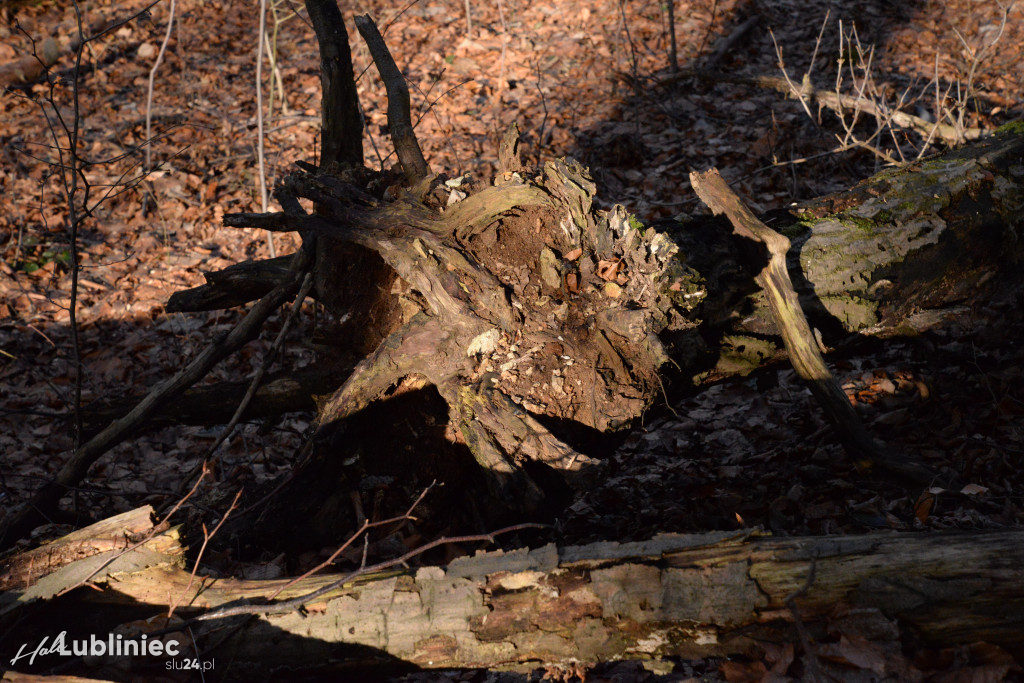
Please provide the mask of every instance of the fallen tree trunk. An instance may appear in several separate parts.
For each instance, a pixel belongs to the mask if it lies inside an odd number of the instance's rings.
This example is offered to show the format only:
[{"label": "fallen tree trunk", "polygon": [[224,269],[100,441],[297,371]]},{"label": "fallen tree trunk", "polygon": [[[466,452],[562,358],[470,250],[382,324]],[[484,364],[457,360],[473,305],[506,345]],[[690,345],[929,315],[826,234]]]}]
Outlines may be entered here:
[{"label": "fallen tree trunk", "polygon": [[[827,633],[856,628],[889,643],[899,631],[925,645],[942,646],[983,641],[1024,653],[1024,532],[904,534],[892,533],[829,537],[775,538],[752,531],[660,536],[648,541],[487,553],[455,560],[445,567],[428,567],[382,576],[367,576],[307,602],[304,610],[244,619],[237,612],[227,620],[235,630],[225,641],[222,620],[191,622],[200,653],[217,641],[217,662],[231,662],[231,677],[269,676],[307,664],[307,673],[327,674],[356,669],[483,667],[532,668],[540,664],[757,653],[759,642],[797,642],[797,626],[824,640]],[[151,511],[144,507],[103,523],[103,538],[90,538],[90,530],[79,531],[73,542],[60,544],[62,557],[74,557],[68,547],[93,554],[56,568],[41,561],[40,551],[10,561],[4,573],[3,623],[22,617],[28,604],[86,580],[94,588],[56,598],[64,610],[84,604],[97,621],[116,606],[134,607],[133,617],[146,618],[174,603],[185,618],[227,605],[246,605],[254,615],[275,609],[263,600],[290,582],[191,577],[182,566],[183,552],[172,529],[147,537],[140,523]],[[306,578],[284,589],[275,602],[293,599],[333,583],[335,576]],[[127,547],[128,530],[144,543],[127,551],[105,549],[111,544]],[[35,633],[22,624],[22,639]],[[124,637],[141,637],[137,629]]]}]

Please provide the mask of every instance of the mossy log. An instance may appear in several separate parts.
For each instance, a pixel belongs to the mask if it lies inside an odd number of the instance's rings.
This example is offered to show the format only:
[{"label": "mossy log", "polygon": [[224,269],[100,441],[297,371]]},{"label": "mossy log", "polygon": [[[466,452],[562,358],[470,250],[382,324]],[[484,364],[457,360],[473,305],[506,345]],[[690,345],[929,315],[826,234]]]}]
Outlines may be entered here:
[{"label": "mossy log", "polygon": [[777,217],[773,228],[788,235],[792,242],[788,266],[805,307],[810,313],[826,314],[844,330],[862,334],[916,334],[940,325],[960,307],[982,303],[999,287],[1020,287],[1016,273],[1024,251],[1024,131],[1008,128],[966,147],[898,169],[888,169],[848,190],[792,207],[789,221]]}]

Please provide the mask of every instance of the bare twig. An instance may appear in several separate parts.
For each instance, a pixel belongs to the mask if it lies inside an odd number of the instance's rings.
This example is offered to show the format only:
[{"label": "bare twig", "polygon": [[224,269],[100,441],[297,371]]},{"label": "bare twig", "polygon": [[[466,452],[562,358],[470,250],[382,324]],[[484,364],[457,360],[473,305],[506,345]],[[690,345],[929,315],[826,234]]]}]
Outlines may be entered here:
[{"label": "bare twig", "polygon": [[[261,203],[261,212],[268,212],[268,193],[266,181],[264,119],[262,89],[262,71],[263,57],[266,46],[265,40],[266,30],[266,0],[259,0],[259,21],[256,57],[256,80],[255,84],[257,105],[257,147],[258,169]],[[275,259],[276,251],[274,237],[272,231],[267,231],[266,236],[270,257]]]},{"label": "bare twig", "polygon": [[[634,86],[634,91],[638,96],[640,93],[640,85],[638,67],[638,59],[635,46],[629,31],[625,9],[625,0],[619,0],[620,20],[623,32],[626,38],[630,51],[630,57],[631,73]],[[718,0],[714,0],[716,4]]]},{"label": "bare twig", "polygon": [[341,588],[361,576],[376,573],[405,563],[409,560],[434,548],[451,543],[467,543],[486,542],[493,543],[497,536],[526,529],[543,529],[545,525],[533,523],[524,523],[503,528],[490,533],[440,538],[434,540],[397,557],[369,566],[364,566],[321,588],[304,595],[278,603],[263,605],[247,605],[224,608],[200,615],[186,625],[241,615],[262,615],[287,613],[301,608],[307,603]]},{"label": "bare twig", "polygon": [[[172,31],[176,8],[176,0],[170,0],[168,12],[168,20],[165,34],[156,58],[149,74],[147,92],[146,115],[146,140],[151,139],[152,104],[153,99],[155,75],[162,62]],[[149,172],[152,168],[152,147],[147,145],[144,171]]]},{"label": "bare twig", "polygon": [[712,0],[711,14],[711,18],[698,46],[695,54],[699,57],[704,50],[710,38],[712,32],[716,23],[718,4],[718,0]]},{"label": "bare twig", "polygon": [[[948,86],[945,93],[940,92],[937,54],[934,79],[934,116],[926,118],[908,113],[907,109],[923,95],[912,97],[914,83],[904,89],[891,104],[883,89],[876,81],[873,68],[874,47],[862,45],[856,26],[839,24],[839,62],[833,90],[829,92],[813,89],[810,81],[812,67],[804,74],[802,86],[798,90],[786,72],[778,45],[776,49],[789,93],[800,99],[808,115],[813,119],[805,101],[812,100],[836,113],[844,132],[838,139],[841,147],[836,151],[859,147],[871,151],[876,157],[890,164],[904,163],[906,159],[896,128],[914,130],[922,139],[916,157],[922,157],[936,139],[955,145],[980,137],[983,131],[978,128],[968,128],[965,119],[968,102],[973,99],[976,75],[982,63],[1002,37],[1011,5],[1003,9],[1002,21],[996,35],[979,49],[973,49],[960,32],[954,29],[970,58],[962,87],[959,81]],[[862,114],[875,118],[875,130],[865,139],[854,131],[861,122]],[[880,145],[883,135],[891,140],[891,152]],[[955,85],[956,91],[952,107],[946,104]]]},{"label": "bare twig", "polygon": [[[188,595],[193,584],[203,556],[210,540],[219,532],[221,528],[233,511],[237,509],[239,499],[242,493],[242,489],[239,489],[227,511],[221,516],[212,532],[208,532],[205,523],[201,524],[204,538],[193,566],[188,583],[176,600],[172,601],[168,609],[167,618],[170,619],[182,599]],[[207,473],[205,466],[203,476]]]},{"label": "bare twig", "polygon": [[983,44],[979,49],[972,47],[960,32],[954,28],[953,31],[961,42],[970,59],[967,67],[966,80],[962,93],[958,85],[958,94],[955,105],[956,117],[948,116],[952,121],[957,131],[964,131],[966,127],[965,118],[969,102],[974,99],[974,89],[975,79],[980,66],[989,55],[991,51],[1001,39],[1004,33],[1009,13],[1015,5],[1015,1],[1006,6],[997,2],[1002,10],[1001,22],[995,36],[987,44]]},{"label": "bare twig", "polygon": [[667,15],[669,39],[669,62],[672,73],[679,72],[675,19],[675,0],[668,0],[667,4]]},{"label": "bare twig", "polygon": [[[280,594],[300,581],[314,574],[332,564],[336,558],[346,550],[362,535],[365,542],[369,539],[368,531],[373,528],[384,526],[404,521],[415,521],[416,518],[412,514],[430,490],[435,486],[437,482],[431,482],[420,494],[404,514],[387,519],[374,522],[364,519],[359,529],[355,532],[324,561],[281,587],[266,599],[272,600]],[[365,567],[366,554],[368,546],[364,546],[363,559],[360,566]]]},{"label": "bare twig", "polygon": [[[267,46],[266,55],[272,71],[271,88],[268,109],[268,115],[273,116],[275,91],[279,96],[281,101],[281,113],[286,116],[291,115],[286,96],[283,77],[280,67],[278,56],[278,38],[281,25],[293,18],[300,16],[295,8],[283,0],[271,0],[269,7],[273,17],[274,25],[271,33],[264,32],[264,41]],[[281,15],[279,9],[281,4],[288,4],[288,13]]]}]

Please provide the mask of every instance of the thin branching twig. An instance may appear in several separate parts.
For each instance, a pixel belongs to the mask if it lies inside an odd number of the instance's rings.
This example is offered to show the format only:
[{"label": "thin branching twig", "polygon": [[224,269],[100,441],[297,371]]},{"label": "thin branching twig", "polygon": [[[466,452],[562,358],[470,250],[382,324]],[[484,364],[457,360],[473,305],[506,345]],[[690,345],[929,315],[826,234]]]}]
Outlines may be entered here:
[{"label": "thin branching twig", "polygon": [[[255,85],[257,105],[257,146],[258,172],[260,188],[261,212],[265,214],[268,210],[268,193],[266,179],[265,156],[265,138],[264,129],[262,69],[263,58],[266,47],[265,39],[266,35],[266,0],[259,0],[259,21],[256,57],[256,81]],[[272,232],[268,230],[266,236],[269,253],[272,258],[276,257],[275,239]]]}]

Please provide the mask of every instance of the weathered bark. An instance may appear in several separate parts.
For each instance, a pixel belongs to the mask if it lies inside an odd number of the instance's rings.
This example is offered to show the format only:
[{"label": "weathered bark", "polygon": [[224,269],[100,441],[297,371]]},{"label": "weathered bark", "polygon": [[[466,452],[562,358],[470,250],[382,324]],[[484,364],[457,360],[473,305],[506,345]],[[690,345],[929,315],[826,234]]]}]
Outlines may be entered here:
[{"label": "weathered bark", "polygon": [[[408,193],[383,201],[330,177],[295,174],[287,179],[284,190],[319,202],[320,214],[230,215],[227,225],[308,230],[345,239],[375,250],[418,297],[421,312],[385,339],[320,413],[321,427],[351,416],[410,374],[425,377],[449,403],[451,419],[489,476],[495,499],[516,501],[524,509],[536,508],[543,494],[521,469],[524,462],[542,462],[569,474],[567,480],[585,484],[594,465],[540,429],[518,427],[511,408],[576,422],[604,431],[630,424],[658,394],[658,369],[667,356],[658,335],[695,329],[706,314],[709,324],[719,323],[743,301],[721,302],[738,288],[746,294],[766,262],[759,253],[745,259],[733,241],[719,241],[735,253],[701,275],[708,258],[686,259],[694,242],[712,243],[707,231],[666,228],[666,233],[643,227],[619,208],[607,213],[592,210],[594,187],[583,168],[571,162],[549,162],[542,175],[522,179],[512,173],[440,213]],[[1020,257],[1014,234],[1020,229],[1021,181],[1018,163],[1024,137],[1006,133],[962,151],[922,163],[918,168],[883,173],[852,190],[775,216],[774,225],[794,243],[787,264],[804,307],[827,333],[921,331],[980,290],[976,286]],[[755,310],[728,328],[733,334],[778,335],[766,301],[754,294]],[[689,353],[677,336],[674,351],[684,359]]]},{"label": "weathered bark", "polygon": [[859,332],[883,332],[920,331],[936,325],[951,307],[978,296],[983,284],[998,274],[1014,274],[1023,251],[1018,236],[1024,228],[1024,170],[1020,162],[1024,149],[1024,129],[1007,130],[959,150],[897,170],[887,170],[845,192],[806,203],[796,210],[803,233],[796,235],[789,268],[800,276],[806,291],[847,329]]},{"label": "weathered bark", "polygon": [[[850,335],[916,335],[945,323],[997,293],[1020,287],[1016,265],[1023,255],[1019,235],[1024,227],[1024,177],[1019,160],[1024,151],[1024,131],[1010,128],[954,152],[902,169],[889,169],[846,191],[807,202],[786,211],[774,212],[764,221],[793,242],[786,263],[807,318],[831,345]],[[724,374],[750,370],[776,355],[778,328],[752,280],[768,260],[762,255],[744,259],[742,242],[695,222],[667,228],[691,266],[707,279],[708,295],[700,310],[705,328],[716,328],[725,334],[719,371]],[[746,355],[735,349],[746,345]],[[732,313],[743,310],[738,320]]]},{"label": "weathered bark", "polygon": [[[927,645],[944,646],[984,641],[1018,653],[1024,649],[1024,532],[900,534],[886,533],[859,536],[775,538],[752,531],[660,536],[649,541],[488,553],[455,560],[445,567],[425,567],[395,575],[369,576],[305,604],[305,611],[266,615],[250,621],[230,621],[239,630],[217,647],[217,664],[231,662],[232,677],[268,676],[306,664],[322,673],[377,666],[534,668],[538,663],[600,662],[620,658],[648,659],[756,653],[758,641],[796,642],[794,604],[801,624],[812,634],[839,627],[846,615],[890,642],[901,632]],[[191,583],[174,530],[164,531],[126,553],[127,538],[147,540],[141,509],[104,523],[104,532],[85,530],[61,546],[90,556],[53,562],[54,553],[16,558],[4,574],[3,622],[17,619],[32,600],[45,599],[87,578],[94,588],[58,598],[67,610],[80,601],[96,616],[116,605],[136,607],[136,617],[164,611],[171,599],[184,617],[228,604],[258,605],[289,581],[197,578]],[[301,596],[331,583],[335,576],[306,578],[282,591],[277,602]],[[201,649],[222,638],[223,623],[216,620],[191,627]]]},{"label": "weathered bark", "polygon": [[361,166],[363,161],[362,130],[362,118],[359,111],[347,31],[341,14],[335,0],[306,0],[305,4],[316,33],[321,61],[322,86],[323,90],[321,108],[323,137],[320,166],[324,168],[334,165],[347,166]]}]

